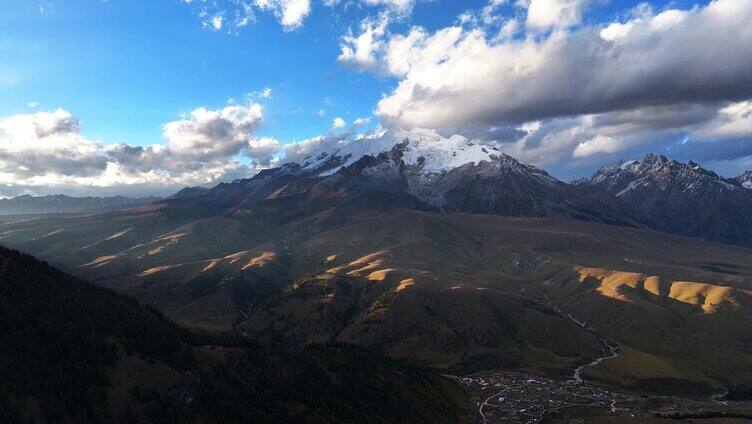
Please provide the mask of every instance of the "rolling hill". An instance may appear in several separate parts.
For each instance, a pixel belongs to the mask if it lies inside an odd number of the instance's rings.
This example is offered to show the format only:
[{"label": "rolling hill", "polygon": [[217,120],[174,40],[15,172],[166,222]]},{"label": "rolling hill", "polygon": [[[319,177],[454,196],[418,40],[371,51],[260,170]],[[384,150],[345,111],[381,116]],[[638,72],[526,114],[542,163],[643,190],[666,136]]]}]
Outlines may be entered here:
[{"label": "rolling hill", "polygon": [[[405,209],[341,206],[290,221],[284,213],[271,213],[268,201],[262,207],[235,210],[229,215],[176,223],[169,230],[164,212],[146,211],[82,218],[62,232],[46,236],[64,224],[58,219],[44,220],[47,230],[38,222],[17,224],[34,232],[5,225],[24,250],[40,249],[39,254],[96,283],[123,291],[159,308],[181,325],[210,332],[238,332],[259,340],[284,340],[293,347],[325,342],[344,342],[383,350],[392,356],[458,372],[491,367],[515,368],[558,375],[569,373],[578,364],[600,354],[599,338],[553,312],[556,305],[622,344],[624,365],[605,365],[598,379],[633,388],[660,377],[671,384],[699,387],[705,394],[731,384],[749,384],[752,324],[749,305],[752,276],[752,253],[747,250],[634,228],[575,221],[439,213]],[[291,208],[283,199],[275,200],[281,212]],[[108,235],[98,244],[91,239],[96,233]],[[128,228],[135,228],[120,237],[110,238]]]},{"label": "rolling hill", "polygon": [[0,348],[0,422],[248,422],[460,422],[465,418],[464,394],[447,380],[381,357],[373,353],[342,345],[320,345],[293,352],[272,345],[254,344],[246,341],[199,336],[178,327],[154,310],[114,292],[85,283],[29,256],[0,247],[0,324],[3,330]]}]

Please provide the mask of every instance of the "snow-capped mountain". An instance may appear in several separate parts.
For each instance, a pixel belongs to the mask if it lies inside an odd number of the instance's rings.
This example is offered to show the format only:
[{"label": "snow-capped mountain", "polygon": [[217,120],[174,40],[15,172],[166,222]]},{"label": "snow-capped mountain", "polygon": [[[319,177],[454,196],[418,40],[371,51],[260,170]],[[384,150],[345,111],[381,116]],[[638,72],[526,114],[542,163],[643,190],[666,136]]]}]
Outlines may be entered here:
[{"label": "snow-capped mountain", "polygon": [[747,170],[739,176],[737,177],[737,181],[743,186],[748,189],[752,189],[752,170]]},{"label": "snow-capped mountain", "polygon": [[738,180],[724,178],[711,171],[705,169],[693,162],[683,163],[650,153],[641,161],[622,162],[598,170],[591,178],[577,182],[578,186],[592,190],[620,210],[626,212],[633,218],[655,229],[678,234],[697,236],[714,241],[746,245],[752,245],[752,217],[747,213],[752,207],[752,191],[744,188]]},{"label": "snow-capped mountain", "polygon": [[736,180],[724,178],[711,171],[705,169],[693,162],[683,163],[674,160],[670,160],[663,156],[648,153],[642,161],[623,161],[615,165],[601,168],[590,178],[583,181],[590,186],[595,186],[602,190],[619,197],[627,195],[632,191],[642,191],[648,189],[653,189],[665,192],[675,191],[699,193],[703,191],[728,190],[733,191],[741,189],[741,184]]},{"label": "snow-capped mountain", "polygon": [[602,222],[623,223],[627,220],[612,208],[578,188],[560,181],[537,168],[523,164],[493,147],[471,141],[461,136],[445,138],[430,130],[417,129],[410,131],[390,131],[377,138],[358,140],[332,151],[314,154],[297,163],[288,163],[278,168],[263,171],[252,178],[218,186],[204,196],[238,204],[237,209],[265,200],[297,196],[299,201],[291,208],[329,205],[333,202],[360,200],[374,202],[379,206],[395,206],[455,212],[576,219]]},{"label": "snow-capped mountain", "polygon": [[726,179],[692,162],[682,163],[655,155],[648,155],[641,161],[624,162],[602,168],[590,178],[573,184],[562,182],[536,167],[523,164],[493,147],[472,141],[460,136],[445,138],[430,130],[389,131],[378,138],[358,140],[333,150],[314,154],[301,160],[263,171],[251,178],[218,185],[204,194],[170,201],[189,215],[199,211],[248,215],[271,214],[278,220],[289,220],[350,204],[369,205],[378,208],[406,208],[446,212],[571,219],[650,227],[661,231],[704,238],[713,241],[752,246],[752,216],[746,212],[752,209],[752,192],[735,179]]},{"label": "snow-capped mountain", "polygon": [[462,136],[456,135],[449,138],[444,138],[434,131],[416,128],[410,131],[398,130],[387,132],[376,138],[366,138],[353,141],[335,150],[308,157],[300,162],[301,167],[306,170],[324,169],[320,175],[330,175],[345,167],[350,166],[365,156],[376,156],[380,153],[391,151],[397,144],[401,145],[402,159],[407,165],[419,165],[422,173],[429,174],[438,174],[471,163],[476,165],[483,161],[492,162],[500,153],[496,148],[473,142]]}]

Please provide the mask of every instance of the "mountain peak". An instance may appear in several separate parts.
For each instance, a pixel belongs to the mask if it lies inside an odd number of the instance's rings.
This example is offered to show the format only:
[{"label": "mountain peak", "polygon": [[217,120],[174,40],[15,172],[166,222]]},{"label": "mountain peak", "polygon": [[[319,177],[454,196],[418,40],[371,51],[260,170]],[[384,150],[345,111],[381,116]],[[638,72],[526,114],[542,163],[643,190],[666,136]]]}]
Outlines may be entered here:
[{"label": "mountain peak", "polygon": [[750,189],[752,189],[752,170],[747,170],[735,179],[744,187]]},{"label": "mountain peak", "polygon": [[169,197],[169,199],[177,199],[193,197],[201,195],[207,193],[210,189],[205,187],[197,186],[192,187],[185,187],[176,193]]},{"label": "mountain peak", "polygon": [[332,151],[315,154],[307,157],[300,162],[302,168],[308,170],[321,170],[320,175],[324,176],[333,174],[339,170],[356,162],[364,156],[376,156],[381,153],[390,151],[397,146],[402,153],[402,157],[406,165],[419,165],[423,173],[430,174],[439,174],[469,163],[478,164],[483,161],[493,162],[501,159],[508,160],[512,158],[503,154],[495,147],[475,142],[463,136],[457,135],[447,138],[442,136],[433,130],[418,128],[410,130],[394,130],[386,132],[379,137],[358,139]]},{"label": "mountain peak", "polygon": [[736,189],[739,185],[737,181],[724,178],[712,171],[706,169],[697,163],[691,160],[685,163],[670,159],[662,155],[650,153],[645,156],[642,161],[621,161],[613,165],[601,167],[591,178],[585,180],[591,184],[598,184],[604,182],[609,182],[609,184],[616,185],[617,180],[628,180],[633,181],[640,178],[640,184],[645,184],[651,181],[671,181],[679,186],[684,185],[692,187],[697,185],[699,181],[715,184],[728,189]]},{"label": "mountain peak", "polygon": [[678,234],[698,236],[711,240],[746,245],[750,245],[752,223],[743,211],[752,206],[752,193],[742,185],[752,186],[752,171],[745,179],[742,175],[736,179],[724,178],[692,161],[684,163],[654,154],[649,154],[641,161],[620,162],[615,165],[602,168],[591,177],[578,183],[600,193],[602,197],[619,209],[626,211],[635,219],[657,229]]},{"label": "mountain peak", "polygon": [[647,153],[644,158],[642,162],[648,164],[664,164],[669,162],[668,158],[662,155],[657,154],[653,153]]}]

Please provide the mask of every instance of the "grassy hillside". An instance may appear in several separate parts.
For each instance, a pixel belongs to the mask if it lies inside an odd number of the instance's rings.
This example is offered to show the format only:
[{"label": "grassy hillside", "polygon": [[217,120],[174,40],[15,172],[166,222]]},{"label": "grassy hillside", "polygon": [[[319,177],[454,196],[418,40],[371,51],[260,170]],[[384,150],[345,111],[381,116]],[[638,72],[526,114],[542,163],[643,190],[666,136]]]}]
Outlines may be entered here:
[{"label": "grassy hillside", "polygon": [[590,376],[616,385],[670,391],[678,387],[695,387],[703,395],[732,385],[748,386],[752,381],[752,310],[752,251],[644,230],[576,221],[451,214],[378,207],[357,202],[336,204],[304,202],[294,194],[234,208],[218,216],[188,216],[168,206],[105,216],[84,216],[74,219],[49,218],[5,224],[0,232],[0,240],[41,256],[102,285],[122,290],[156,307],[182,325],[212,333],[239,332],[257,340],[285,340],[290,346],[343,342],[380,350],[391,356],[457,372],[486,368],[514,368],[563,376],[602,351],[598,338],[555,311],[557,307],[619,343],[624,354],[617,360],[589,370]]},{"label": "grassy hillside", "polygon": [[215,422],[454,422],[463,420],[464,394],[444,379],[384,358],[367,351],[343,345],[316,345],[294,352],[266,345],[198,336],[171,323],[158,312],[117,293],[85,283],[29,256],[0,247],[0,367],[0,422],[193,422],[197,420]]}]

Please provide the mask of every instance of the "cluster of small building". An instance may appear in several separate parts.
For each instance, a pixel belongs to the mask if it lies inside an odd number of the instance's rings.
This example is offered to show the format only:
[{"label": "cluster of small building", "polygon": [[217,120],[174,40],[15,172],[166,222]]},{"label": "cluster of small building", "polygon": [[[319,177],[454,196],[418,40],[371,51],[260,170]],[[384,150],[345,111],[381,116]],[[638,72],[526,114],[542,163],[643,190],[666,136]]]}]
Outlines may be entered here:
[{"label": "cluster of small building", "polygon": [[450,377],[474,395],[472,400],[475,411],[470,421],[477,424],[532,424],[543,423],[556,416],[564,418],[575,418],[585,416],[595,417],[616,414],[631,422],[639,423],[642,415],[668,419],[680,417],[696,418],[705,417],[752,417],[752,401],[728,402],[714,398],[705,400],[666,396],[635,395],[615,392],[575,379],[557,379],[516,372],[486,371],[463,377]]},{"label": "cluster of small building", "polygon": [[559,380],[520,373],[508,372],[485,372],[457,379],[459,383],[478,395],[472,400],[477,409],[476,422],[485,423],[525,424],[542,422],[549,414],[566,413],[568,409],[579,408],[597,408],[605,413],[626,412],[636,409],[639,405],[639,398],[635,396],[613,393],[599,387],[568,380]]}]

